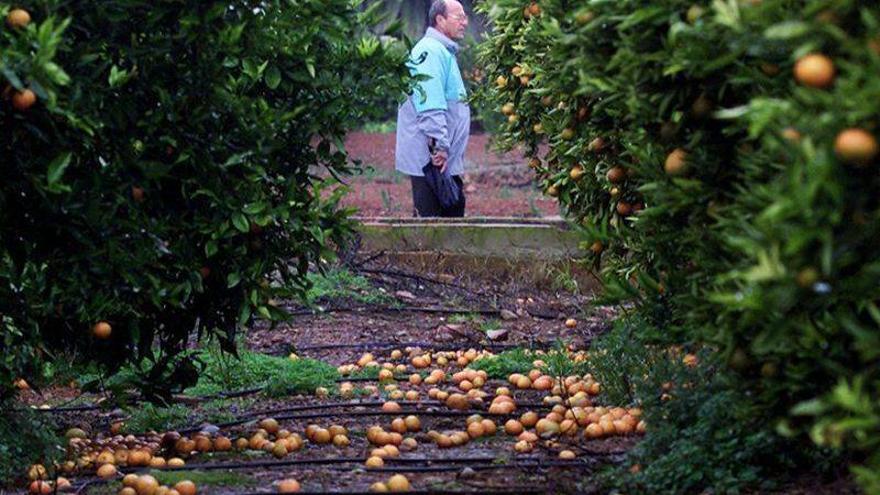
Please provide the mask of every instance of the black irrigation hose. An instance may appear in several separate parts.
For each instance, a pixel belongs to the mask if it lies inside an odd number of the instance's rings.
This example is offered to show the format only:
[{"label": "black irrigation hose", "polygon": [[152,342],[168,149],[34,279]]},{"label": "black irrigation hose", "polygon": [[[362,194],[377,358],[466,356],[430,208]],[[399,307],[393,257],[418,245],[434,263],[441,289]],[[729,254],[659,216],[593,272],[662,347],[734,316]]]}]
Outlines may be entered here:
[{"label": "black irrigation hose", "polygon": [[[486,495],[507,495],[536,494],[549,493],[545,490],[537,489],[530,487],[520,487],[522,488],[497,490],[489,489],[475,489],[472,491],[460,491],[436,489],[419,490],[417,489],[409,490],[405,493],[419,495]],[[310,495],[322,494],[329,495],[373,495],[375,492],[363,491],[302,491],[298,493]],[[252,492],[238,493],[235,495],[271,495],[278,492],[272,491],[263,491],[261,492]]]},{"label": "black irrigation hose", "polygon": [[[202,396],[186,397],[181,402],[191,401],[194,402],[204,402],[210,400],[236,398],[254,394],[262,391],[265,387],[261,386],[232,392],[223,392]],[[74,406],[67,406],[44,409],[34,409],[39,412],[50,413],[79,412],[92,411],[101,409],[102,406],[91,404],[90,405]],[[136,399],[131,402],[138,403],[142,402],[142,399]]]},{"label": "black irrigation hose", "polygon": [[[466,411],[455,410],[449,411],[409,409],[397,412],[375,411],[357,411],[333,413],[320,413],[295,415],[277,415],[281,412],[291,412],[365,406],[383,406],[384,400],[368,403],[338,403],[308,406],[294,406],[273,410],[267,410],[248,413],[234,420],[214,425],[221,429],[244,424],[255,421],[261,417],[272,417],[277,420],[304,419],[317,419],[341,415],[348,416],[404,416],[408,415],[460,417],[468,417],[475,414],[479,414],[489,418],[497,417],[502,418],[517,418],[522,413],[498,414],[493,414],[481,409],[474,409]],[[516,404],[518,408],[539,409],[545,409],[553,407],[540,402]],[[442,406],[446,403],[438,401],[427,402],[409,401],[400,401],[399,405],[417,405]],[[203,426],[192,426],[177,430],[182,435],[196,432],[201,430]]]},{"label": "black irrigation hose", "polygon": [[[460,491],[436,489],[420,490],[416,489],[409,490],[405,493],[419,495],[486,495],[509,495],[532,494],[538,494],[549,493],[545,490],[538,489],[531,487],[522,487],[511,489],[499,489],[501,490],[476,488],[472,491]],[[374,492],[364,491],[302,491],[298,493],[316,495],[314,494],[337,495],[373,495]],[[278,492],[272,491],[263,491],[261,492],[252,492],[238,493],[235,495],[271,495]]]},{"label": "black irrigation hose", "polygon": [[[243,419],[246,417],[270,417],[276,414],[301,411],[356,407],[371,407],[384,405],[386,401],[374,401],[370,402],[340,402],[334,403],[296,406],[249,412],[236,419]],[[420,405],[429,406],[445,406],[445,402],[439,401],[395,401],[402,406],[416,406]],[[526,402],[522,403],[517,403],[517,408],[542,409],[550,409],[553,405],[548,405],[538,402]],[[479,409],[475,409],[475,414],[478,414],[483,410]]]},{"label": "black irrigation hose", "polygon": [[[399,313],[404,312],[436,313],[441,314],[467,314],[498,315],[502,311],[499,309],[489,309],[453,308],[429,306],[424,307],[420,306],[393,306],[375,305],[373,306],[355,306],[333,307],[326,308],[322,310],[308,309],[306,308],[294,310],[288,310],[288,314],[295,316],[301,316],[322,315],[336,313],[365,311],[390,313],[395,312]],[[542,315],[536,315],[535,316],[542,317]],[[552,319],[556,319],[555,314]]]},{"label": "black irrigation hose", "polygon": [[[398,347],[402,348],[409,347],[417,347],[434,348],[443,346],[447,346],[451,343],[427,342],[383,342],[379,343],[371,342],[366,342],[362,343],[332,344],[294,346],[292,348],[297,352],[301,352],[317,350],[344,349],[349,348],[353,349],[364,348],[375,348],[382,349]],[[499,343],[486,343],[479,346],[486,348],[510,348],[521,347],[523,345]]]},{"label": "black irrigation hose", "polygon": [[[558,467],[591,467],[590,463],[582,461],[548,461],[538,458],[526,459],[515,462],[500,462],[495,457],[483,456],[479,457],[447,458],[415,458],[411,459],[401,458],[387,458],[383,460],[388,464],[401,464],[393,466],[385,466],[378,468],[370,468],[363,466],[365,457],[308,459],[270,460],[232,463],[190,464],[177,468],[142,468],[133,472],[147,472],[154,470],[166,472],[185,471],[237,470],[261,468],[269,469],[273,468],[306,465],[320,465],[357,464],[367,472],[409,472],[456,471],[466,468],[478,470],[513,468]],[[450,464],[460,464],[469,462],[483,464],[475,464],[460,466]],[[411,466],[415,464],[429,464],[426,466]],[[352,469],[345,466],[344,470]]]}]

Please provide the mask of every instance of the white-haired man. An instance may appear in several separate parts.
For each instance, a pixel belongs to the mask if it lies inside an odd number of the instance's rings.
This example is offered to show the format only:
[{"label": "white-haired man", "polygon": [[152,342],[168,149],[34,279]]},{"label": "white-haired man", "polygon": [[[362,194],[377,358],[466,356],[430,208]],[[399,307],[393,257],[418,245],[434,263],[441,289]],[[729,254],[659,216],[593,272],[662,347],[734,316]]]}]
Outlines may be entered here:
[{"label": "white-haired man", "polygon": [[[409,64],[412,74],[425,77],[398,110],[396,145],[396,170],[410,176],[415,214],[421,216],[464,217],[465,201],[461,177],[464,172],[464,154],[470,131],[470,109],[465,101],[466,91],[456,57],[459,47],[456,41],[463,40],[469,20],[462,5],[455,0],[435,0],[429,8],[428,28],[423,38],[413,47]],[[438,193],[437,175],[441,180],[452,181],[457,187],[456,201],[451,204],[441,185]],[[435,171],[426,168],[429,163],[436,167]]]}]

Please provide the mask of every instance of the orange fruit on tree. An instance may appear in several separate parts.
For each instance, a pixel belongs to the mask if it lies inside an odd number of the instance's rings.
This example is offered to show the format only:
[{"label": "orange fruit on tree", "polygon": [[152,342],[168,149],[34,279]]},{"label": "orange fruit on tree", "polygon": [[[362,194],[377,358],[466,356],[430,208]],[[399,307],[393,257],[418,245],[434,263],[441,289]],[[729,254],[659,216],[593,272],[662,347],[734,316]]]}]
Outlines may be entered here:
[{"label": "orange fruit on tree", "polygon": [[571,169],[569,174],[571,179],[576,181],[580,179],[585,174],[584,169],[580,165],[576,165]]},{"label": "orange fruit on tree", "polygon": [[811,87],[818,88],[826,88],[832,84],[836,75],[836,71],[832,60],[828,57],[822,54],[814,54],[806,55],[797,61],[794,68],[795,79],[801,84]]},{"label": "orange fruit on tree", "polygon": [[12,28],[22,28],[28,25],[31,21],[31,17],[28,11],[21,9],[12,9],[7,16],[7,24]]},{"label": "orange fruit on tree", "polygon": [[132,186],[131,191],[131,195],[133,200],[138,203],[142,203],[145,198],[145,194],[144,189],[138,186]]},{"label": "orange fruit on tree", "polygon": [[801,137],[801,133],[796,129],[792,127],[787,127],[781,132],[781,136],[785,139],[793,143],[800,141]]},{"label": "orange fruit on tree", "polygon": [[105,321],[99,321],[93,328],[93,336],[98,339],[105,340],[109,338],[112,332],[112,328],[110,324]]},{"label": "orange fruit on tree", "polygon": [[541,13],[541,9],[539,5],[537,3],[533,2],[529,7],[529,12],[531,16],[539,16]]},{"label": "orange fruit on tree", "polygon": [[15,109],[21,111],[26,111],[35,104],[37,98],[35,93],[29,89],[25,89],[15,93],[12,97],[12,104]]},{"label": "orange fruit on tree", "polygon": [[670,152],[665,161],[664,165],[664,169],[667,174],[673,176],[683,175],[687,168],[687,152],[680,148],[678,148]]},{"label": "orange fruit on tree", "polygon": [[834,149],[837,156],[846,163],[858,166],[867,166],[880,152],[880,147],[875,137],[863,129],[855,128],[850,128],[839,133],[835,140]]},{"label": "orange fruit on tree", "polygon": [[608,170],[606,174],[606,178],[612,183],[617,184],[624,181],[626,177],[626,170],[619,166],[615,166]]}]

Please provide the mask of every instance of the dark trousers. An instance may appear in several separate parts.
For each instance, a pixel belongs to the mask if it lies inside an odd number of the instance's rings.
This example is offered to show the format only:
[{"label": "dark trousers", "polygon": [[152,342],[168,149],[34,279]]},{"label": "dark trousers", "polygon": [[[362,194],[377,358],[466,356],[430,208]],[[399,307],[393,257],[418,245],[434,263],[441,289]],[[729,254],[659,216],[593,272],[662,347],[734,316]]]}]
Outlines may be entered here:
[{"label": "dark trousers", "polygon": [[414,206],[414,216],[421,217],[463,217],[466,203],[464,195],[463,181],[460,176],[453,176],[453,178],[462,189],[462,198],[460,202],[452,208],[446,209],[442,207],[433,191],[432,191],[424,177],[415,176],[411,176],[413,202]]}]

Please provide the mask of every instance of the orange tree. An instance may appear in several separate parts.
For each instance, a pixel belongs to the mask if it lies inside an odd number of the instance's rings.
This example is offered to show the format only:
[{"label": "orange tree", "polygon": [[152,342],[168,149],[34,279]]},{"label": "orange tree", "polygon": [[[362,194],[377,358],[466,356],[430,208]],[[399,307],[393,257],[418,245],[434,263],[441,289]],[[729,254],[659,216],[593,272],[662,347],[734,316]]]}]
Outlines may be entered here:
[{"label": "orange tree", "polygon": [[277,320],[286,316],[277,301],[304,293],[308,264],[331,254],[329,243],[343,239],[350,226],[337,202],[340,193],[320,194],[338,176],[351,172],[341,139],[352,123],[374,116],[376,99],[403,91],[409,84],[404,51],[369,33],[376,16],[347,0],[142,2],[131,0],[98,1],[21,1],[16,8],[0,2],[0,13],[6,21],[0,29],[0,123],[0,176],[0,398],[9,398],[15,379],[40,384],[42,358],[62,349],[101,362],[112,369],[129,360],[140,363],[142,386],[148,397],[159,398],[196,380],[196,367],[181,354],[195,338],[216,337],[226,350],[234,351],[236,331],[256,318]]},{"label": "orange tree", "polygon": [[[880,490],[880,283],[880,206],[877,139],[880,129],[880,9],[867,3],[814,0],[644,1],[486,0],[479,8],[491,18],[493,32],[479,50],[490,83],[476,95],[506,114],[509,122],[498,139],[500,146],[526,145],[542,189],[558,200],[583,234],[590,262],[601,268],[605,298],[634,305],[619,332],[636,330],[631,341],[616,336],[621,353],[645,345],[699,352],[706,375],[667,394],[644,386],[634,399],[651,404],[653,432],[633,456],[642,464],[617,480],[627,488],[677,492],[710,487],[723,491],[757,483],[775,469],[813,462],[797,456],[802,441],[835,448],[849,460],[860,483],[869,490]],[[550,143],[546,156],[537,155],[541,142]]]}]

